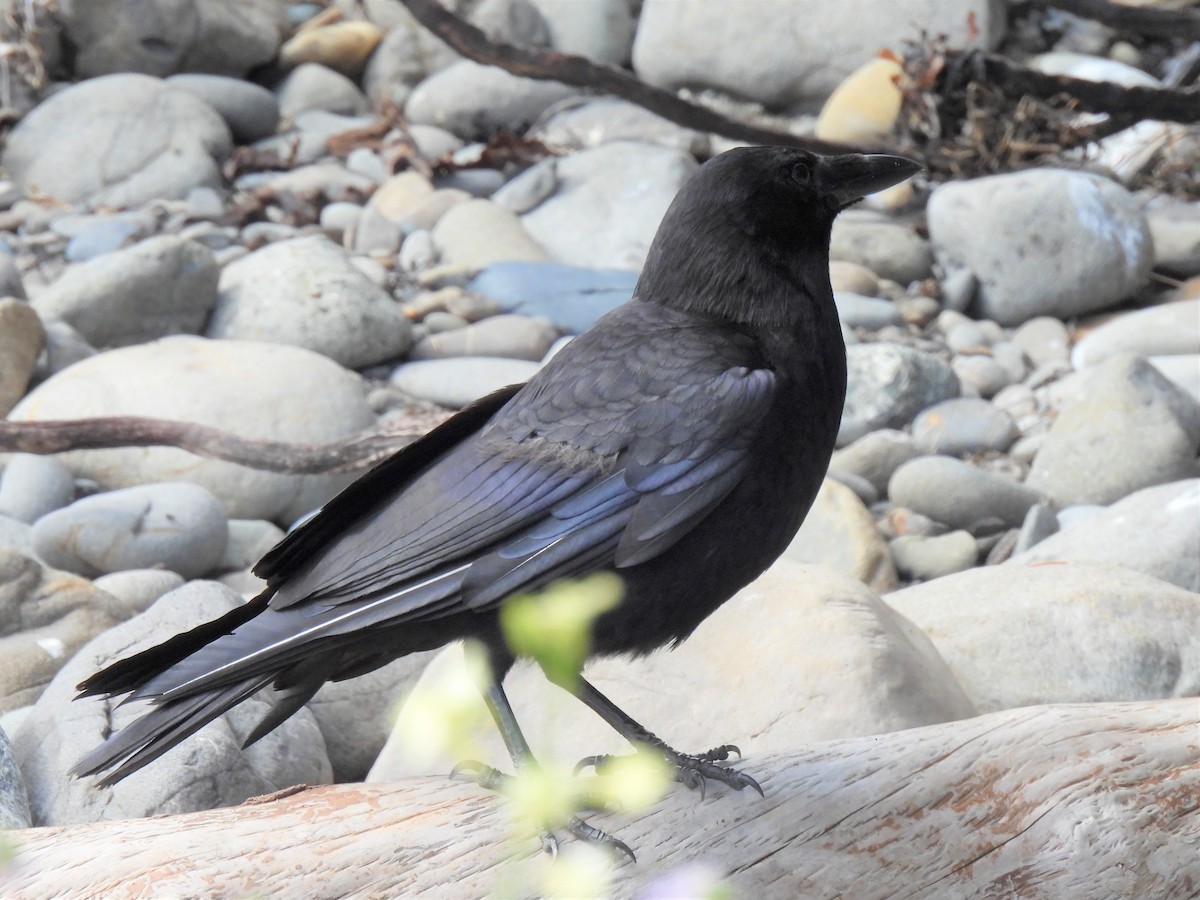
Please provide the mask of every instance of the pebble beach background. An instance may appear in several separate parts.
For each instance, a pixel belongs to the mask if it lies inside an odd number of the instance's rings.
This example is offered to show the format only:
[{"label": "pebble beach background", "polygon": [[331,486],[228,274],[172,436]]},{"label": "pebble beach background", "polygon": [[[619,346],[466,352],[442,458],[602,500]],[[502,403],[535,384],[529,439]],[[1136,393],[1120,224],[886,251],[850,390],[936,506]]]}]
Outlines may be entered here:
[{"label": "pebble beach background", "polygon": [[[324,444],[384,422],[433,417],[530,375],[569,338],[630,295],[660,216],[701,160],[735,144],[672,124],[628,102],[467,62],[420,28],[396,0],[320,4],[235,0],[135,5],[95,0],[51,13],[40,3],[6,5],[29,19],[6,35],[8,133],[0,160],[0,413],[15,422],[125,415],[185,420],[264,440]],[[1152,156],[1173,152],[1185,173],[1200,167],[1197,127],[1145,121],[1053,166],[895,188],[840,216],[833,234],[831,275],[849,354],[850,386],[838,448],[820,498],[784,559],[675,652],[635,664],[641,680],[662,687],[628,705],[682,750],[711,746],[713,721],[749,754],[833,738],[875,734],[1031,704],[1186,697],[1200,694],[1200,202],[1186,191],[1138,180]],[[238,746],[266,706],[250,700],[150,767],[109,789],[69,779],[71,764],[130,714],[102,702],[70,703],[74,685],[101,665],[215,616],[258,591],[252,563],[354,476],[274,474],[156,446],[0,458],[0,827],[17,828],[212,808],[299,783],[389,779],[412,771],[387,742],[398,703],[432,659],[421,655],[321,691],[306,709],[246,752]],[[876,55],[930,31],[953,45],[993,47],[1024,66],[1124,84],[1160,85],[1179,69],[1186,42],[1142,39],[1058,11],[1028,10],[1011,22],[1006,3],[860,0],[457,0],[449,5],[496,39],[580,54],[775,126],[857,144],[879,139],[897,116],[894,63]],[[545,705],[536,679],[518,671],[509,690],[524,722]],[[592,680],[626,700],[625,661],[600,661]],[[575,756],[620,748],[603,729],[581,724]],[[737,608],[749,602],[774,626],[751,635]],[[769,687],[724,698],[721,682]]]}]

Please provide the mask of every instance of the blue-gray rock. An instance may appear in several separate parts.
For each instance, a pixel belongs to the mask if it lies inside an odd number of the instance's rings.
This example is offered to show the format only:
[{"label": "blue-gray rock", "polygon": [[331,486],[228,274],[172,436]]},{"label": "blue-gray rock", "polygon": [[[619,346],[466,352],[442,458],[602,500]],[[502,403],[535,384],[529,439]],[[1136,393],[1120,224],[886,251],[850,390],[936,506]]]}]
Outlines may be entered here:
[{"label": "blue-gray rock", "polygon": [[950,527],[966,529],[990,519],[997,519],[1012,528],[1021,524],[1030,507],[1046,499],[1040,492],[1003,476],[985,471],[960,460],[943,456],[926,456],[914,459],[900,466],[889,481],[888,494],[893,503],[923,514]]},{"label": "blue-gray rock", "polygon": [[240,77],[271,60],[276,55],[285,21],[283,5],[272,0],[207,0],[203,3],[176,3],[164,6],[119,2],[66,3],[60,11],[65,37],[74,48],[73,63],[75,77],[87,78],[119,72],[140,72],[160,76],[189,71],[214,73]]},{"label": "blue-gray rock", "polygon": [[1037,316],[1050,315],[1062,319],[1105,308],[1134,293],[1147,281],[1153,261],[1153,249],[1148,228],[1133,196],[1117,183],[1088,173],[1058,169],[1036,169],[966,181],[947,182],[933,191],[927,209],[930,234],[939,261],[947,271],[970,270],[979,280],[976,302],[980,316],[1014,326]]},{"label": "blue-gray rock", "polygon": [[862,328],[874,331],[889,325],[897,325],[901,323],[902,317],[900,309],[892,303],[886,300],[867,297],[844,291],[835,293],[835,301],[839,317],[843,326],[853,328]]},{"label": "blue-gray rock", "polygon": [[467,139],[486,139],[499,128],[520,134],[551,105],[578,92],[578,89],[556,82],[530,79],[511,74],[501,69],[467,60],[461,60],[423,80],[410,94],[404,107],[406,119],[419,124],[436,125]]},{"label": "blue-gray rock", "polygon": [[926,453],[962,456],[988,451],[1003,452],[1009,448],[1018,435],[1017,425],[1008,413],[981,399],[969,398],[958,398],[945,401],[926,408],[912,422],[912,432],[915,443]]},{"label": "blue-gray rock", "polygon": [[370,110],[369,101],[352,80],[341,74],[316,63],[304,63],[293,70],[277,88],[276,93],[280,114],[287,118],[294,118],[302,113],[316,110],[346,115],[362,115]]},{"label": "blue-gray rock", "polygon": [[502,387],[527,381],[541,368],[538,363],[521,360],[486,357],[471,357],[440,360],[427,360],[403,364],[395,369],[389,379],[393,386],[413,396],[450,408],[461,408]]},{"label": "blue-gray rock", "polygon": [[121,74],[95,78],[63,89],[36,107],[9,135],[2,159],[5,170],[25,190],[34,185],[40,192],[70,203],[112,207],[135,206],[154,200],[183,199],[194,186],[219,186],[222,182],[220,166],[233,147],[229,130],[218,114],[205,102],[145,75]]},{"label": "blue-gray rock", "polygon": [[594,269],[557,263],[521,262],[499,262],[485,268],[468,284],[468,291],[481,294],[496,302],[503,311],[548,318],[564,331],[577,334],[585,330],[604,314],[630,299],[638,277],[638,272],[621,269]]},{"label": "blue-gray rock", "polygon": [[893,539],[889,546],[897,570],[903,578],[927,581],[974,567],[979,553],[977,541],[968,531],[956,530],[941,535],[929,536],[904,535]]},{"label": "blue-gray rock", "polygon": [[[450,190],[461,191],[474,197],[489,198],[506,183],[504,174],[496,169],[484,168],[469,168],[456,170],[445,176],[436,179],[435,184],[438,190]],[[427,224],[418,220],[417,224],[422,225]]]},{"label": "blue-gray rock", "polygon": [[218,267],[212,252],[201,244],[170,235],[149,238],[127,249],[107,254],[67,270],[35,299],[34,307],[43,318],[65,321],[95,347],[134,345],[172,334],[199,332],[217,301]]},{"label": "blue-gray rock", "polygon": [[182,632],[221,615],[243,602],[239,594],[213,582],[191,582],[161,598],[150,610],[99,635],[71,658],[43,693],[12,740],[25,780],[36,825],[78,824],[108,818],[140,817],[236,805],[245,799],[301,783],[314,784],[329,783],[332,775],[322,735],[311,714],[303,710],[252,746],[242,750],[242,741],[271,707],[269,699],[252,697],[204,728],[196,738],[162,756],[152,768],[138,772],[111,787],[99,788],[92,780],[68,778],[66,774],[77,760],[113,730],[126,726],[143,711],[135,704],[114,708],[111,702],[98,697],[75,701],[75,684],[104,666],[161,642],[163,636]]},{"label": "blue-gray rock", "polygon": [[19,453],[11,456],[0,473],[0,515],[31,524],[44,515],[67,505],[74,499],[75,489],[72,474],[57,457]]},{"label": "blue-gray rock", "polygon": [[904,285],[929,277],[932,273],[933,256],[928,243],[910,228],[864,212],[860,215],[839,217],[834,224],[830,247],[830,259],[852,262],[865,266],[878,276],[890,279]]},{"label": "blue-gray rock", "polygon": [[922,454],[910,435],[902,431],[891,429],[881,429],[870,433],[834,453],[830,465],[830,469],[848,473],[862,478],[869,482],[878,494],[882,495],[886,493],[890,478],[901,465]]},{"label": "blue-gray rock", "polygon": [[870,428],[890,427],[897,428],[908,424],[918,412],[938,402],[955,397],[959,392],[959,383],[949,364],[936,357],[911,348],[892,344],[876,343],[847,347],[848,387],[845,408],[846,414],[862,421]]},{"label": "blue-gray rock", "polygon": [[1064,521],[1062,529],[1013,558],[1012,562],[1025,564],[1063,561],[1108,563],[1135,570],[1200,594],[1200,486],[1200,479],[1194,478],[1144,489],[1076,521]]},{"label": "blue-gray rock", "polygon": [[33,824],[27,795],[19,767],[8,736],[3,729],[0,729],[0,830],[28,828]]},{"label": "blue-gray rock", "polygon": [[11,254],[4,252],[0,252],[0,297],[10,297],[25,301],[27,298],[20,272]]},{"label": "blue-gray rock", "polygon": [[431,334],[418,341],[409,354],[410,360],[444,359],[458,357],[499,357],[537,361],[543,358],[559,335],[559,329],[548,319],[509,314],[491,317],[455,330]]},{"label": "blue-gray rock", "polygon": [[163,483],[112,491],[88,497],[39,519],[33,529],[34,550],[50,566],[90,577],[130,569],[140,569],[160,565],[187,578],[198,578],[213,571],[222,558],[227,538],[226,517],[218,500],[207,489],[189,483]]},{"label": "blue-gray rock", "polygon": [[73,263],[85,262],[101,255],[115,251],[126,245],[136,236],[144,232],[146,226],[131,217],[123,216],[95,216],[90,224],[72,235],[64,252],[66,260]]},{"label": "blue-gray rock", "polygon": [[219,298],[206,332],[209,337],[257,340],[289,344],[317,351],[350,368],[360,368],[402,356],[412,344],[411,325],[393,299],[354,266],[343,250],[320,235],[276,242],[228,265],[221,273]]},{"label": "blue-gray rock", "polygon": [[1057,532],[1059,528],[1058,518],[1051,506],[1045,503],[1038,503],[1030,508],[1022,524],[1013,549],[1013,554],[1018,555],[1038,544]]},{"label": "blue-gray rock", "polygon": [[280,118],[279,104],[274,94],[262,86],[240,79],[208,74],[179,74],[168,78],[166,83],[173,88],[186,91],[207,103],[225,120],[236,143],[247,144],[274,134]]},{"label": "blue-gray rock", "polygon": [[1085,390],[1063,408],[1051,426],[1048,436],[1034,460],[1027,484],[1044,492],[1059,506],[1087,503],[1109,504],[1143,488],[1196,476],[1196,454],[1200,444],[1200,403],[1165,378],[1143,358],[1121,353],[1090,370]]}]

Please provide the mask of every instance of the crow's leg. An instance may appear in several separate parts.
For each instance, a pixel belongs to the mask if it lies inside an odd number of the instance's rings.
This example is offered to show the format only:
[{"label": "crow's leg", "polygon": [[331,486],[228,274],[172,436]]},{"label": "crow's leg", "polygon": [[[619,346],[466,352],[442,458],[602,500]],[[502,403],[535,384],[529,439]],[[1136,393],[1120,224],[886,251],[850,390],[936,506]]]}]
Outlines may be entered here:
[{"label": "crow's leg", "polygon": [[[517,770],[521,771],[537,767],[537,762],[520,728],[504,690],[498,682],[492,682],[483,692],[483,698],[499,730]],[[502,793],[512,777],[486,765],[475,761],[467,761],[455,767],[451,777],[465,776],[486,789]],[[568,822],[569,831],[579,839],[608,846],[627,855],[631,861],[637,861],[634,852],[621,840],[598,829],[578,817],[572,816]],[[541,826],[540,837],[543,850],[557,857],[558,840],[547,828]]]},{"label": "crow's leg", "polygon": [[[750,786],[762,796],[763,792],[757,781],[750,776],[729,767],[717,765],[717,762],[728,759],[731,753],[741,754],[735,745],[723,745],[696,755],[683,754],[675,750],[630,717],[587,681],[581,678],[577,696],[606,722],[630,742],[648,746],[666,758],[677,770],[677,780],[691,788],[700,788],[702,800],[707,779],[719,781],[738,791]],[[582,760],[576,768],[577,773],[585,767],[603,765],[609,756],[594,756]]]}]

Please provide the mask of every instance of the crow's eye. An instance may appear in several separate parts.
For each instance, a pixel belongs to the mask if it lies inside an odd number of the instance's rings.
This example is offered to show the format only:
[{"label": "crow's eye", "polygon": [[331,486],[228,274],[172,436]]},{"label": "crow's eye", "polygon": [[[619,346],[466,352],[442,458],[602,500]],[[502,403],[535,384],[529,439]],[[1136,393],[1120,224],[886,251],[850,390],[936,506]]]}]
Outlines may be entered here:
[{"label": "crow's eye", "polygon": [[801,160],[794,163],[791,170],[791,176],[799,185],[807,185],[811,182],[812,174],[812,166],[806,161]]}]

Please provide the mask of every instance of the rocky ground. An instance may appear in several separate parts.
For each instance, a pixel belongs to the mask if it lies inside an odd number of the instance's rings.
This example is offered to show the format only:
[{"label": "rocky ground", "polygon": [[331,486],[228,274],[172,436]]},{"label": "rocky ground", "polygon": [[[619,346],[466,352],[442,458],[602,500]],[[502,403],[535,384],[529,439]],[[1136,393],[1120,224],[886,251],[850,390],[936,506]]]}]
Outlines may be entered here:
[{"label": "rocky ground", "polygon": [[[184,420],[271,441],[321,443],[465,403],[528,376],[563,342],[629,296],[662,212],[700,161],[734,143],[672,124],[630,103],[468,62],[418,27],[396,0],[333,4],[211,1],[182,16],[130,17],[120,3],[77,4],[54,19],[44,10],[16,36],[29,77],[10,92],[0,200],[0,409],[13,422],[125,415]],[[748,754],[931,724],[1024,705],[1197,696],[1200,687],[1200,205],[1186,184],[1142,177],[1164,148],[1200,162],[1196,127],[1146,122],[1056,162],[991,176],[919,180],[843,214],[834,228],[831,275],[849,354],[850,390],[829,480],[785,560],[675,652],[638,664],[599,662],[594,679],[679,746],[736,740]],[[352,475],[270,473],[160,446],[3,457],[0,491],[0,826],[19,827],[212,808],[297,783],[389,778],[412,771],[385,745],[396,703],[430,661],[414,656],[363,678],[325,688],[300,715],[246,752],[237,746],[262,712],[250,701],[150,768],[106,790],[68,779],[67,769],[129,711],[70,701],[74,685],[98,666],[215,615],[257,591],[251,564]],[[856,143],[879,139],[899,113],[889,62],[871,57],[926,28],[960,47],[972,40],[1042,70],[1128,84],[1169,84],[1185,42],[1144,39],[1062,13],[1029,11],[1010,23],[1004,3],[909,4],[804,2],[807,31],[777,27],[796,18],[800,3],[644,0],[636,17],[626,0],[486,0],[452,4],[494,37],[630,66],[643,79],[795,131]],[[547,703],[531,679],[511,688],[532,720]],[[581,753],[610,749],[611,736],[572,728]],[[739,603],[772,626],[752,628]]]}]

